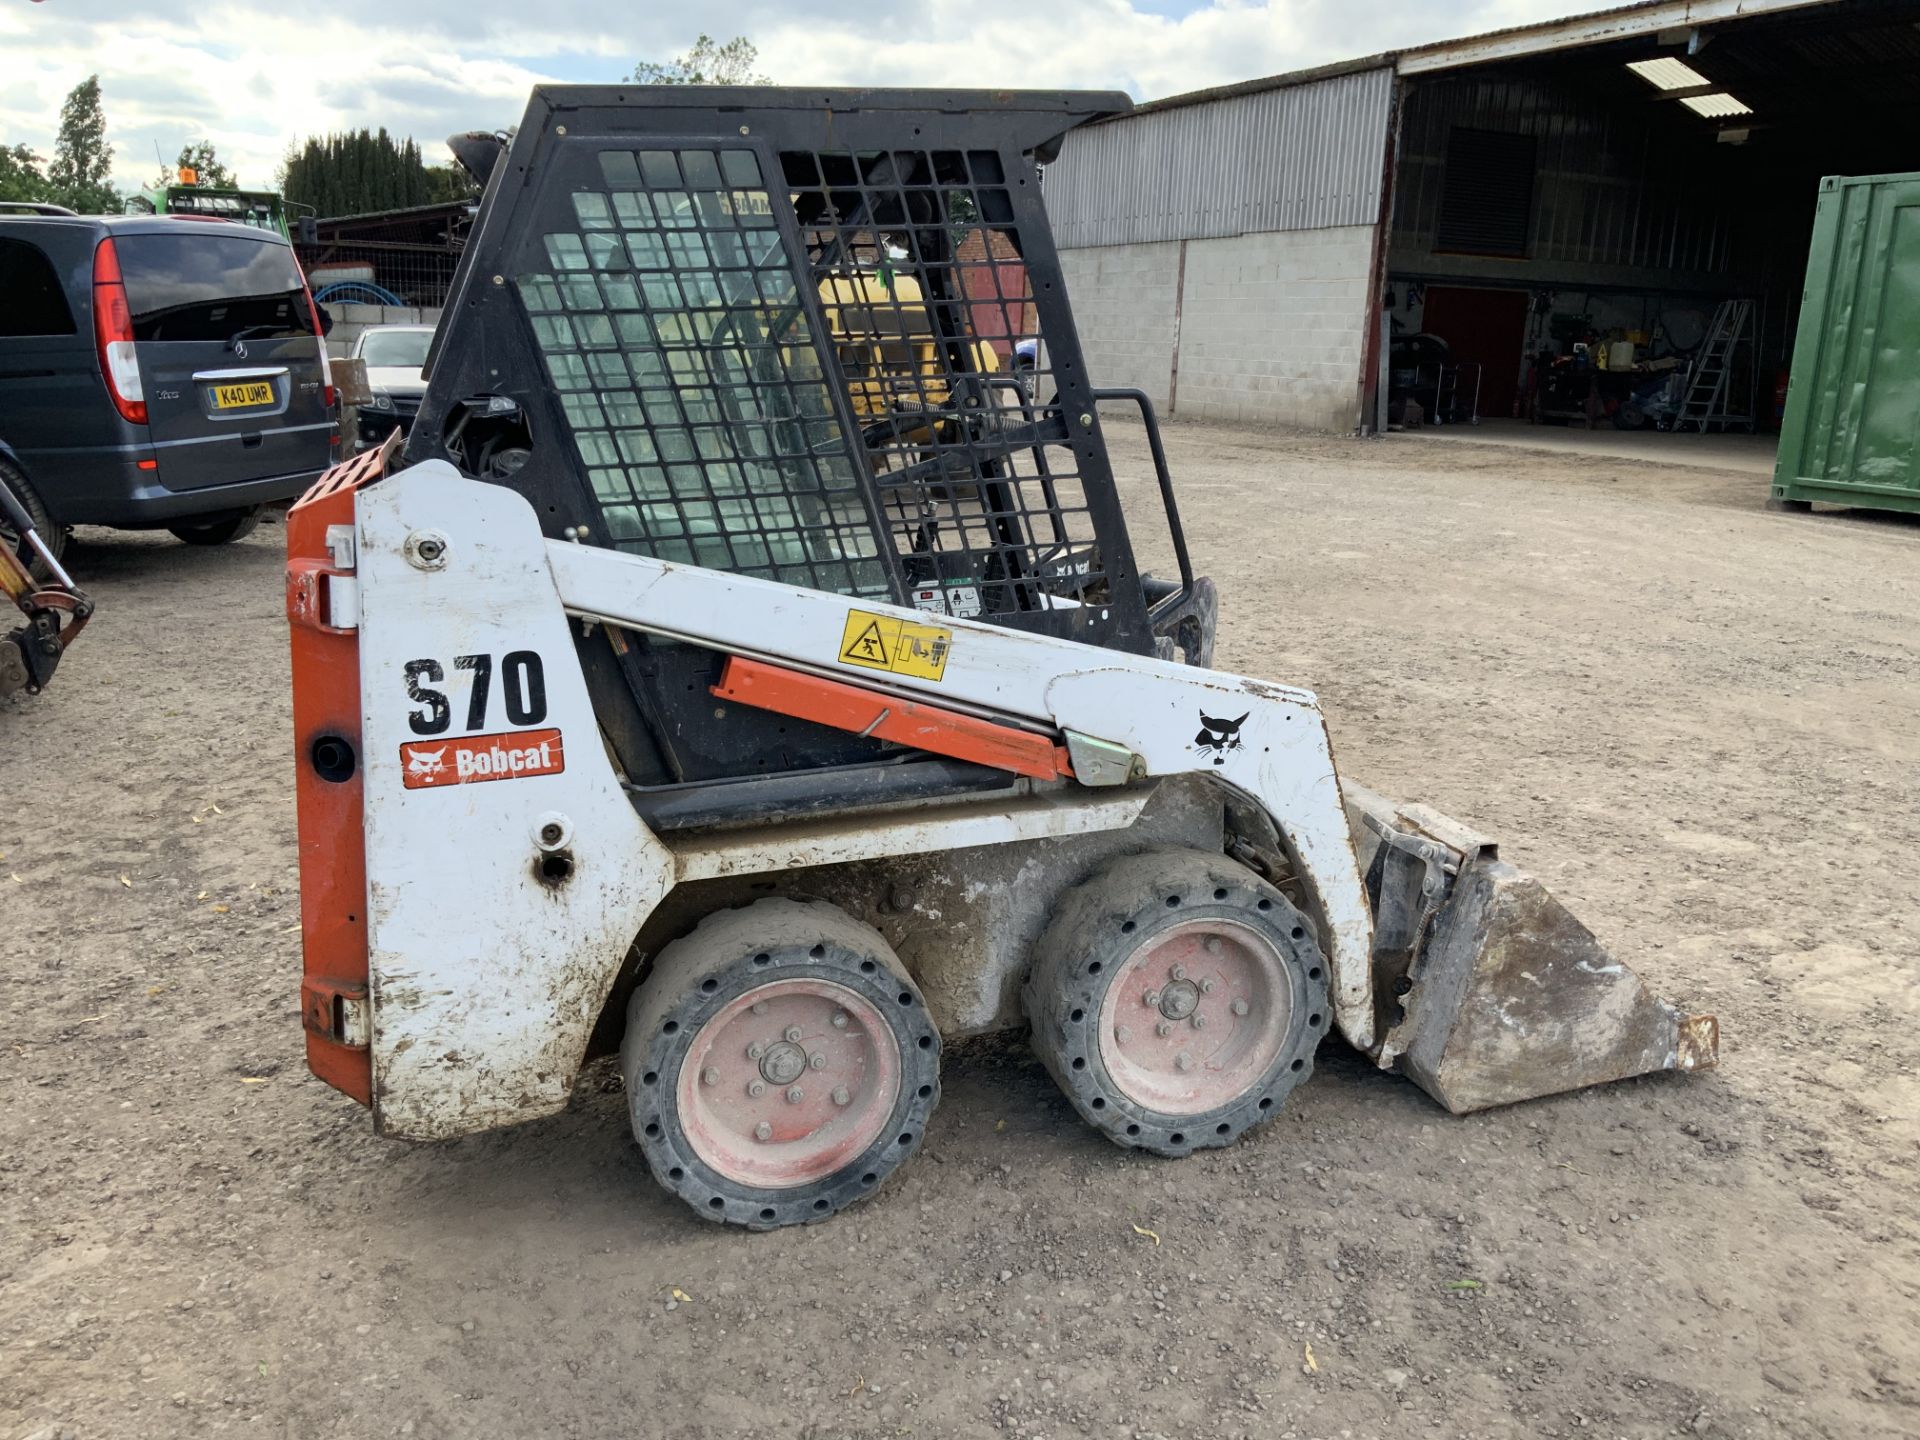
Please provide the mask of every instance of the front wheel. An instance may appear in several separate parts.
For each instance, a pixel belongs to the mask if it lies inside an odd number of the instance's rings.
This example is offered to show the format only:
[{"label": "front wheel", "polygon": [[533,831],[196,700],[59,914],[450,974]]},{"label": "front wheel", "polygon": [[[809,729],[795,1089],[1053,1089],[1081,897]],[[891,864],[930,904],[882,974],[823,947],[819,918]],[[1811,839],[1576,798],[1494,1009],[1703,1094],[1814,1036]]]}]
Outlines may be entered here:
[{"label": "front wheel", "polygon": [[265,506],[254,507],[180,523],[167,527],[175,537],[190,545],[209,546],[223,545],[243,538],[256,530]]},{"label": "front wheel", "polygon": [[1119,1145],[1175,1156],[1225,1144],[1272,1115],[1291,1090],[1306,1079],[1329,1017],[1327,967],[1309,923],[1280,892],[1231,859],[1196,851],[1163,849],[1117,860],[1067,894],[1039,945],[1024,996],[1038,1054],[1082,1117]]},{"label": "front wheel", "polygon": [[634,1132],[656,1180],[706,1219],[762,1230],[823,1219],[872,1192],[915,1151],[939,1096],[940,1038],[917,987],[881,935],[830,904],[770,899],[708,917],[691,934],[666,946],[630,1004],[621,1060]]}]

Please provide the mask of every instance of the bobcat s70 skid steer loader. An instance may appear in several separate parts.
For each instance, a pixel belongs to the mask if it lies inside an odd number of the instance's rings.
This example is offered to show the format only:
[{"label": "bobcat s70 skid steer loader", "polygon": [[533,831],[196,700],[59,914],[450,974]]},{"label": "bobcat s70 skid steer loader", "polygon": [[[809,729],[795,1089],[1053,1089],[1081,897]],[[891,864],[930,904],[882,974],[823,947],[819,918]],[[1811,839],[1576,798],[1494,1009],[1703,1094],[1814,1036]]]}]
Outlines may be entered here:
[{"label": "bobcat s70 skid steer loader", "polygon": [[[763,1228],[822,1218],[873,1190],[917,1148],[939,1096],[944,1043],[1024,1029],[1080,1115],[1117,1143],[1170,1156],[1229,1143],[1280,1107],[1330,1030],[1458,1112],[1716,1058],[1715,1022],[1664,1005],[1484,836],[1342,783],[1312,694],[1210,670],[1215,593],[1188,564],[1158,434],[1144,395],[1096,389],[1083,361],[1035,170],[1073,125],[1126,107],[1110,94],[543,87],[514,138],[483,158],[488,186],[431,355],[429,392],[402,457],[391,445],[331,471],[289,515],[308,1061],[394,1137],[445,1138],[559,1110],[587,1058],[619,1051],[637,1140],[657,1180],[707,1219]],[[1179,575],[1155,580],[1138,570],[1101,430],[1102,402],[1134,406],[1146,424]],[[1038,362],[1018,377],[1006,358],[1025,343]]]}]

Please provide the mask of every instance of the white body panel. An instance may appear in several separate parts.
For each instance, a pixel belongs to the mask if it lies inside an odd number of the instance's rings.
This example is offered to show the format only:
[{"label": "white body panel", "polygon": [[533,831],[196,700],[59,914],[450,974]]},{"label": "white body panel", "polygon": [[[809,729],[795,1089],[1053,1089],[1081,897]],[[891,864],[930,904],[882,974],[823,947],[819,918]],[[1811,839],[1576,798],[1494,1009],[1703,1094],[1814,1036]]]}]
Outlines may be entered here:
[{"label": "white body panel", "polygon": [[[383,1132],[426,1139],[521,1120],[563,1107],[609,986],[639,926],[671,885],[675,860],[639,820],[607,760],[530,507],[510,491],[463,480],[448,467],[424,466],[357,494],[368,920],[374,1105]],[[426,741],[408,722],[419,707],[405,688],[407,663],[428,657],[441,663],[451,712],[448,736],[459,737],[469,697],[458,684],[457,656],[540,652],[548,704],[539,726],[562,732],[565,771],[491,782],[406,789],[401,746]],[[537,831],[550,815],[568,828],[576,872],[561,890],[539,881]],[[448,536],[444,569],[421,571],[404,553],[408,534],[425,529]],[[502,720],[504,689],[495,675],[489,715],[474,734],[512,732]]]},{"label": "white body panel", "polygon": [[[529,504],[507,489],[464,480],[445,463],[427,462],[359,492],[357,504],[375,1096],[383,1130],[415,1136],[458,1133],[560,1107],[629,945],[667,890],[680,881],[1124,828],[1140,813],[1141,790],[1073,786],[1024,800],[846,820],[661,843],[637,818],[603,749],[568,629],[569,614],[677,638],[1051,732],[1070,730],[1130,749],[1151,777],[1203,773],[1257,800],[1289,842],[1324,920],[1338,1026],[1363,1051],[1374,1042],[1369,967],[1371,924],[1323,719],[1308,692],[1064,641],[543,538]],[[565,771],[407,789],[401,746],[421,743],[410,716],[436,717],[405,686],[408,663],[437,660],[451,720],[440,736],[562,730]],[[455,657],[529,652],[542,657],[548,704],[539,722],[500,723],[501,692],[476,728]],[[947,631],[939,678],[885,673],[840,659],[854,612]],[[563,815],[576,871],[560,886],[539,879],[540,825]],[[422,565],[421,539],[444,546],[440,563]]]}]

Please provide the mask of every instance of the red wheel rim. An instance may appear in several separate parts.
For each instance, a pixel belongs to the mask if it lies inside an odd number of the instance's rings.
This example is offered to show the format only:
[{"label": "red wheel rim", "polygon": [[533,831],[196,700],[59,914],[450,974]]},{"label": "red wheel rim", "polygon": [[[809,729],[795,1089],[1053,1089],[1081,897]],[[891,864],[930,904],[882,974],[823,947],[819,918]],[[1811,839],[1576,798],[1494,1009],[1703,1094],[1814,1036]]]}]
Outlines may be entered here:
[{"label": "red wheel rim", "polygon": [[1208,918],[1184,921],[1158,933],[1122,962],[1102,1001],[1098,1032],[1099,1056],[1113,1084],[1125,1098],[1151,1111],[1182,1116],[1213,1112],[1241,1098],[1267,1074],[1284,1047],[1295,1009],[1286,960],[1271,941],[1251,928],[1230,920]]},{"label": "red wheel rim", "polygon": [[852,989],[829,980],[791,977],[755,987],[728,1003],[696,1032],[680,1071],[676,1093],[683,1132],[696,1157],[721,1176],[745,1185],[771,1189],[803,1186],[831,1175],[868,1148],[887,1127],[900,1092],[902,1067],[896,1041],[876,1006]]}]

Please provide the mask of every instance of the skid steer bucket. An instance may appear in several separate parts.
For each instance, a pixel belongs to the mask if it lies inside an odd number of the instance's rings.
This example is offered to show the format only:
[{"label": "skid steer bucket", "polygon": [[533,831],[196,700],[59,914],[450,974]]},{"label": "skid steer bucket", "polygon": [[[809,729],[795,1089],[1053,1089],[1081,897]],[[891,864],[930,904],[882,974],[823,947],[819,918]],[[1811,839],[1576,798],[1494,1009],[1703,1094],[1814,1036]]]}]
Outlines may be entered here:
[{"label": "skid steer bucket", "polygon": [[1595,936],[1532,876],[1500,859],[1495,842],[1426,807],[1397,805],[1349,783],[1342,790],[1375,921],[1373,961],[1378,1064],[1399,1069],[1453,1113],[1465,1113],[1657,1071],[1707,1069],[1717,1062],[1718,1024],[1714,1016],[1688,1014],[1654,996],[1637,974],[1607,953]]}]

